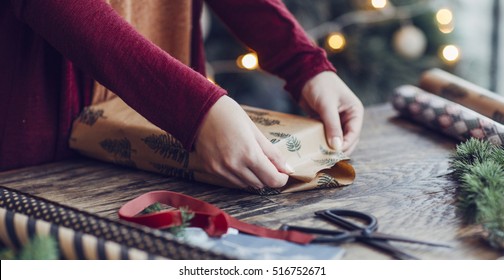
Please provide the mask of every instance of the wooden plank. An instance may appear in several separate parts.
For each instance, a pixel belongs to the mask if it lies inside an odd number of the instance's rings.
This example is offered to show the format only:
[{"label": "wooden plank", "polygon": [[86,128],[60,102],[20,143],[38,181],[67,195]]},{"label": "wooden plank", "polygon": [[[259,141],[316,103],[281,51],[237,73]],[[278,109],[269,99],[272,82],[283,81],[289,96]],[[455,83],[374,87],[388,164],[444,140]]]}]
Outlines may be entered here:
[{"label": "wooden plank", "polygon": [[[323,222],[313,218],[313,213],[318,210],[333,208],[345,208],[373,213],[379,220],[380,231],[436,242],[449,243],[454,249],[434,248],[416,245],[398,245],[410,254],[427,259],[494,259],[500,256],[481,241],[462,238],[470,228],[462,224],[455,205],[455,186],[448,178],[448,161],[456,142],[398,117],[389,104],[366,108],[365,120],[360,144],[352,156],[352,163],[356,169],[357,177],[354,184],[345,188],[319,190],[263,197],[235,190],[172,178],[163,177],[156,174],[120,167],[88,159],[77,159],[0,173],[0,184],[117,220],[117,209],[127,201],[143,193],[154,190],[169,190],[184,193],[214,204],[236,217],[245,221],[277,229],[283,223],[311,226],[329,226]],[[359,244],[347,244],[347,259],[376,259],[389,258],[383,254]]]}]

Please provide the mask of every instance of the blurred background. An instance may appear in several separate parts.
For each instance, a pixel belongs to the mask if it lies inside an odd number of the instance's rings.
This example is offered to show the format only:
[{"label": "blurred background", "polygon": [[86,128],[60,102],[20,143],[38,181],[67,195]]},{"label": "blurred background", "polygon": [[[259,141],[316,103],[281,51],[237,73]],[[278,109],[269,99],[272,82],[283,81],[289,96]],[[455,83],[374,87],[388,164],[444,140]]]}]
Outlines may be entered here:
[{"label": "blurred background", "polygon": [[[394,88],[403,84],[417,84],[422,72],[434,67],[443,69],[497,93],[504,94],[504,82],[500,79],[504,74],[504,60],[503,45],[504,30],[501,15],[504,9],[499,0],[314,0],[284,0],[284,2],[313,40],[327,51],[328,57],[338,70],[338,74],[360,98],[365,106],[387,102]],[[230,96],[242,104],[291,113],[300,113],[299,109],[283,89],[283,81],[261,70],[254,53],[236,40],[211,12],[204,11],[203,25],[208,65],[208,78],[228,90]]]}]

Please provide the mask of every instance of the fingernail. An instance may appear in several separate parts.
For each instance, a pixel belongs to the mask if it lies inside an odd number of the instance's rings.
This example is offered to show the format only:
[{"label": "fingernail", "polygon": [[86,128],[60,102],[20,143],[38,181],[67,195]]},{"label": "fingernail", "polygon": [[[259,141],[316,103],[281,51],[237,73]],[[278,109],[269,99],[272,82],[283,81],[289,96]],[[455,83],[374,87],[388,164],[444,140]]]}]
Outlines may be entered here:
[{"label": "fingernail", "polygon": [[332,137],[330,145],[331,143],[332,148],[339,152],[342,151],[342,145],[343,147],[342,139],[339,137]]},{"label": "fingernail", "polygon": [[291,174],[295,172],[293,168],[287,163],[285,164],[285,168],[289,175],[290,174]]}]

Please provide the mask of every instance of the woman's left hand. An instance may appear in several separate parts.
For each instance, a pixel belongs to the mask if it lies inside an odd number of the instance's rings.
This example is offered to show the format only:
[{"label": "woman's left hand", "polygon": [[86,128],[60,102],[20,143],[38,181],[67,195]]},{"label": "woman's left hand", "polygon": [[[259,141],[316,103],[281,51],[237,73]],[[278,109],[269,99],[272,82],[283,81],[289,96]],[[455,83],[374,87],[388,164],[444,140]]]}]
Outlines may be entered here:
[{"label": "woman's left hand", "polygon": [[330,147],[336,150],[345,152],[347,154],[351,154],[357,145],[362,127],[364,110],[362,103],[358,98],[340,78],[334,72],[326,71],[318,74],[308,81],[303,87],[300,100],[300,105],[305,111],[313,116],[321,119],[324,124],[327,141]]}]

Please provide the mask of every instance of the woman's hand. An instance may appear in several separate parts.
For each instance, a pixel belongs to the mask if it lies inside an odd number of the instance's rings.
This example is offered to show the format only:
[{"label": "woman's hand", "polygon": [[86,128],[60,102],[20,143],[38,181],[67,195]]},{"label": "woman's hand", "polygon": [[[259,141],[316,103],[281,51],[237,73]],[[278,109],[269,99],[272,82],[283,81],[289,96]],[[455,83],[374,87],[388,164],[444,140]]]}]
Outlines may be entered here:
[{"label": "woman's hand", "polygon": [[258,129],[245,112],[236,102],[227,96],[223,96],[212,106],[202,124],[195,145],[195,151],[201,161],[200,163],[207,172],[219,175],[235,185],[245,188],[249,186],[256,188],[261,188],[265,186],[276,188],[284,186],[288,179],[288,174],[293,172],[277,149]]},{"label": "woman's hand", "polygon": [[319,118],[323,121],[328,144],[334,149],[349,154],[354,150],[358,142],[362,126],[364,110],[362,103],[341,79],[333,72],[326,71],[320,73],[308,81],[304,86],[302,90],[300,102],[301,107],[308,113]]}]

